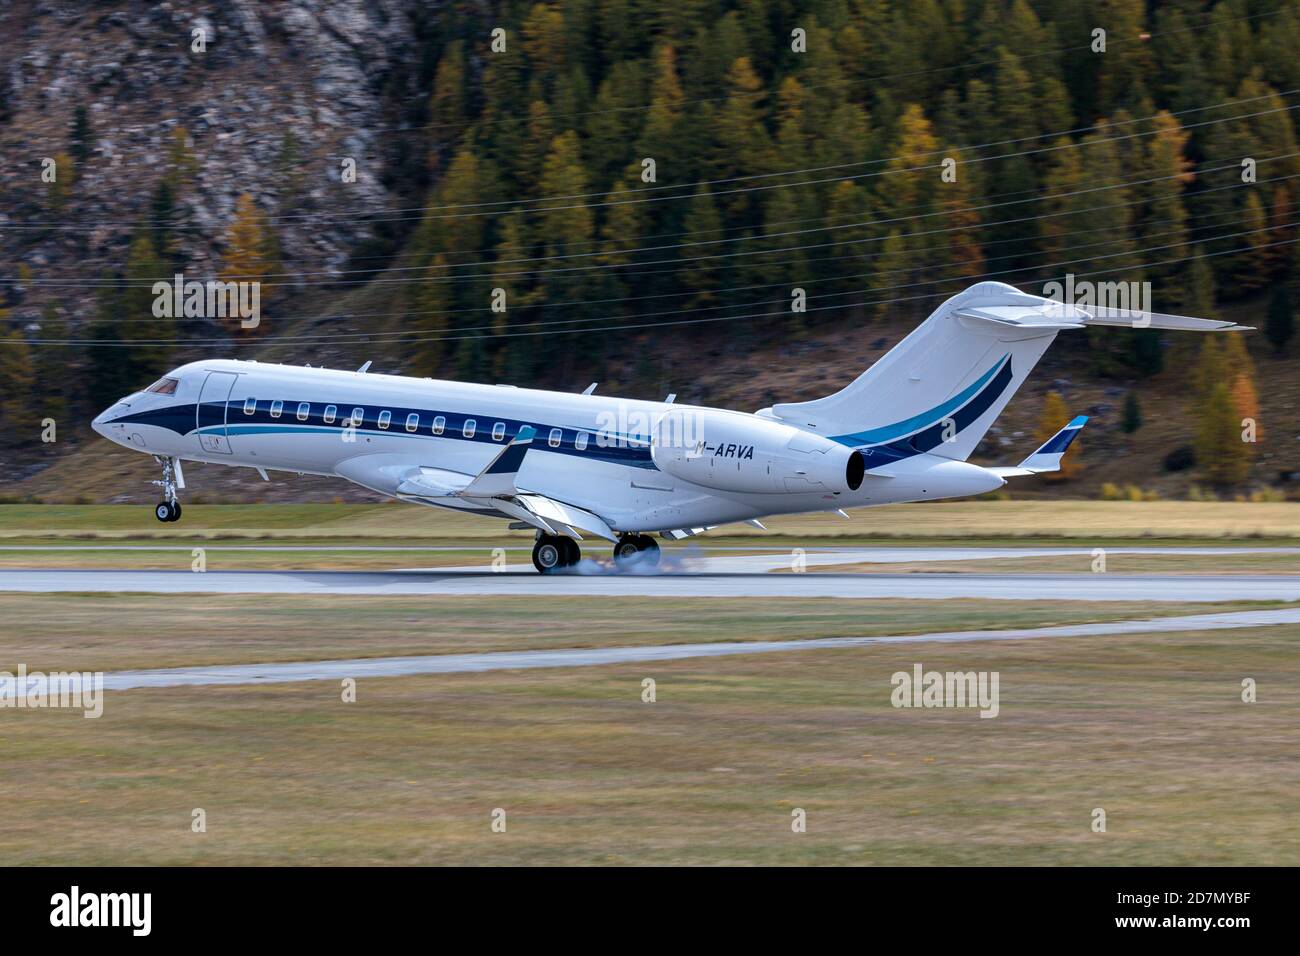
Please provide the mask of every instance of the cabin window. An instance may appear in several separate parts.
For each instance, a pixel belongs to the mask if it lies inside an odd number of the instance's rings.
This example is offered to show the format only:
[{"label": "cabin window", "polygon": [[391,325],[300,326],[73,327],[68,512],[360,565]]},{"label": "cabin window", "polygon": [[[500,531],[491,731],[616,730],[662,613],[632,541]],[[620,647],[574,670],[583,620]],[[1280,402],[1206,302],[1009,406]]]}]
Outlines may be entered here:
[{"label": "cabin window", "polygon": [[175,394],[179,381],[178,379],[168,377],[164,377],[148,387],[147,392],[156,394],[171,395]]},{"label": "cabin window", "polygon": [[331,424],[335,421],[337,414],[337,407],[334,405],[327,405],[323,413],[323,421],[327,424]]},{"label": "cabin window", "polygon": [[252,415],[256,412],[257,400],[253,397],[249,397],[245,399],[243,408],[246,415]]},{"label": "cabin window", "polygon": [[406,420],[406,432],[414,432],[418,430],[419,424],[419,413],[410,413]]},{"label": "cabin window", "polygon": [[549,434],[548,445],[553,448],[560,446],[562,438],[562,429],[558,428],[553,428]]},{"label": "cabin window", "polygon": [[432,434],[437,435],[443,434],[446,422],[445,416],[436,416],[433,421],[432,426]]},{"label": "cabin window", "polygon": [[354,427],[358,427],[364,423],[364,408],[357,407],[352,410],[350,422]]},{"label": "cabin window", "polygon": [[503,422],[498,422],[494,424],[492,432],[492,438],[497,441],[500,441],[504,438],[506,426]]},{"label": "cabin window", "polygon": [[476,432],[476,419],[466,419],[463,426],[462,433],[464,438],[473,438]]},{"label": "cabin window", "polygon": [[283,400],[276,400],[271,403],[270,413],[271,417],[276,419],[280,418],[283,408]]},{"label": "cabin window", "polygon": [[385,410],[378,415],[378,427],[381,429],[388,429],[390,425],[392,416],[391,411]]},{"label": "cabin window", "polygon": [[307,421],[310,413],[310,403],[303,402],[299,404],[297,411],[296,416],[299,421]]},{"label": "cabin window", "polygon": [[575,439],[574,446],[577,451],[582,451],[586,449],[588,444],[588,433],[584,432],[579,432]]}]

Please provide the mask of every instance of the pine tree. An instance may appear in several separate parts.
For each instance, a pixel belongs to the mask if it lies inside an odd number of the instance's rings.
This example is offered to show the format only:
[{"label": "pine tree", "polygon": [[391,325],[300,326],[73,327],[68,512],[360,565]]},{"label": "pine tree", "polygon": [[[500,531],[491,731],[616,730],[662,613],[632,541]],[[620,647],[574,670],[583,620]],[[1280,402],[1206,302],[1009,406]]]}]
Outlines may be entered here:
[{"label": "pine tree", "polygon": [[[457,143],[464,131],[466,97],[469,86],[466,81],[466,65],[462,41],[453,40],[447,46],[437,66],[428,111],[429,122],[434,132],[433,140],[441,147]],[[436,148],[430,153],[429,166],[431,171],[435,172],[442,167],[443,152]]]},{"label": "pine tree", "polygon": [[[1138,209],[1136,226],[1138,239],[1143,247],[1160,247],[1150,258],[1154,260],[1177,260],[1187,257],[1188,215],[1183,198],[1184,187],[1193,180],[1192,163],[1184,155],[1189,136],[1167,112],[1161,111],[1152,123],[1156,134],[1147,139],[1141,167],[1133,178],[1152,181],[1134,187],[1142,202]],[[1186,273],[1186,263],[1171,261],[1149,267],[1146,276],[1169,302],[1167,308],[1182,304],[1181,284],[1176,278]]]},{"label": "pine tree", "polygon": [[[747,57],[740,57],[731,66],[726,79],[727,98],[716,116],[714,128],[715,153],[711,165],[718,179],[766,173],[776,167],[770,139],[763,120],[765,104],[762,96],[763,84]],[[730,221],[735,224],[755,225],[759,221],[750,193],[737,193],[724,200]]]},{"label": "pine tree", "polygon": [[414,313],[407,318],[406,326],[416,332],[412,342],[410,371],[414,374],[431,377],[438,377],[446,350],[445,338],[449,328],[448,317],[449,307],[446,259],[440,254],[434,256],[419,276],[427,281],[417,281],[409,284],[406,298],[409,312]]},{"label": "pine tree", "polygon": [[711,306],[716,300],[715,291],[721,286],[722,260],[710,258],[719,254],[723,248],[719,240],[723,238],[721,219],[708,187],[700,184],[690,202],[684,221],[685,231],[690,235],[683,237],[692,244],[680,246],[679,252],[683,259],[682,270],[682,285],[687,295],[685,309],[690,310]]},{"label": "pine tree", "polygon": [[32,399],[32,390],[35,379],[31,348],[22,331],[11,324],[8,310],[0,307],[0,414],[5,434],[15,443],[26,444],[38,439],[39,411]]},{"label": "pine tree", "polygon": [[[78,379],[74,365],[70,358],[70,349],[64,346],[47,344],[33,345],[34,353],[33,362],[37,387],[33,394],[39,416],[52,418],[61,425],[65,420],[73,394],[72,390]],[[52,301],[46,304],[41,314],[39,338],[43,340],[58,340],[67,338],[67,330],[58,305]]]},{"label": "pine tree", "polygon": [[79,167],[84,166],[89,160],[93,152],[93,133],[89,121],[87,108],[83,105],[78,105],[74,111],[74,119],[71,131],[71,155]]},{"label": "pine tree", "polygon": [[985,271],[985,259],[980,244],[980,214],[975,210],[968,166],[964,166],[960,150],[949,149],[944,156],[955,161],[956,181],[940,183],[941,209],[944,232],[938,237],[942,244],[939,271],[954,291]]},{"label": "pine tree", "polygon": [[103,408],[122,396],[140,387],[140,381],[130,379],[135,371],[129,350],[112,344],[122,341],[121,308],[121,291],[115,283],[113,275],[106,273],[101,276],[94,317],[89,324],[86,337],[96,343],[106,343],[87,346],[87,399],[92,407]]},{"label": "pine tree", "polygon": [[594,278],[601,283],[602,298],[620,298],[628,292],[632,278],[628,273],[634,259],[632,251],[642,244],[641,236],[644,232],[643,205],[633,202],[633,191],[624,183],[619,180],[605,197],[604,219],[600,228],[600,253],[596,263],[601,267]]},{"label": "pine tree", "polygon": [[1268,307],[1265,324],[1265,334],[1277,354],[1282,354],[1295,332],[1295,323],[1288,290],[1285,284],[1279,284],[1274,288]]},{"label": "pine tree", "polygon": [[1249,470],[1249,446],[1241,440],[1241,426],[1227,384],[1219,383],[1212,388],[1198,412],[1195,448],[1197,461],[1206,479],[1219,486],[1232,486],[1244,480]]},{"label": "pine tree", "polygon": [[[654,55],[654,75],[652,79],[650,106],[646,114],[645,123],[637,149],[638,158],[650,157],[664,165],[666,171],[672,168],[680,155],[681,114],[685,99],[678,76],[675,49],[665,44],[657,48]],[[680,181],[681,176],[672,176]]]},{"label": "pine tree", "polygon": [[[950,185],[940,182],[941,159],[931,125],[918,104],[908,104],[899,118],[895,140],[890,150],[893,156],[876,184],[877,198],[883,218],[891,222],[891,236],[897,229],[897,239],[889,255],[897,258],[903,270],[895,274],[882,276],[882,287],[905,286],[921,282],[938,272],[929,249],[936,237],[925,234],[949,225],[938,215],[940,202]],[[903,296],[933,291],[927,288],[906,288],[898,291]]]},{"label": "pine tree", "polygon": [[[544,237],[547,256],[588,252],[593,234],[593,220],[590,206],[567,202],[553,205],[539,213],[540,227],[539,234]],[[571,130],[554,138],[542,168],[539,190],[542,195],[580,195],[586,192],[588,187],[581,159],[578,135]]]},{"label": "pine tree", "polygon": [[166,277],[166,265],[159,257],[152,241],[152,229],[141,223],[133,232],[118,303],[119,313],[119,339],[136,344],[121,351],[120,359],[136,389],[154,379],[168,367],[171,347],[176,338],[177,324],[185,320],[178,318],[160,318],[154,315],[155,294],[152,290],[153,283]]},{"label": "pine tree", "polygon": [[1141,428],[1143,423],[1139,398],[1136,392],[1130,391],[1126,396],[1121,424],[1122,431],[1126,434],[1132,434]]}]

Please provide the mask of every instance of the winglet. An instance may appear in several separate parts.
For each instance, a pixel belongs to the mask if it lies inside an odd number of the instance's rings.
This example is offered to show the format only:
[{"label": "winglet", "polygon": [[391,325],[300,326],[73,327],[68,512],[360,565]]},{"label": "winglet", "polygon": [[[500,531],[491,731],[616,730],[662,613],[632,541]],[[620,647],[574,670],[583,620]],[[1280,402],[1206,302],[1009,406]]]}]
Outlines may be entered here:
[{"label": "winglet", "polygon": [[511,495],[516,492],[515,480],[536,432],[532,426],[521,427],[509,445],[500,452],[471,482],[457,493],[463,497],[491,497]]},{"label": "winglet", "polygon": [[1072,420],[1019,465],[1019,469],[1032,473],[1052,472],[1060,469],[1061,458],[1076,438],[1088,420],[1088,416],[1078,416]]}]

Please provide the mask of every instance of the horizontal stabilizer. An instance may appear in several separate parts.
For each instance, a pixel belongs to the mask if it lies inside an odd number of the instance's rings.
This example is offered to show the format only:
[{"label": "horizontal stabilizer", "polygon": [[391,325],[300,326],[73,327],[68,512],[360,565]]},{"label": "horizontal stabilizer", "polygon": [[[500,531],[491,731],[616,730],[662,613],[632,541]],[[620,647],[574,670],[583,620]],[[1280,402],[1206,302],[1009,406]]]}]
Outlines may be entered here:
[{"label": "horizontal stabilizer", "polygon": [[1002,305],[963,308],[954,313],[959,319],[976,323],[1022,329],[1062,330],[1082,328],[1086,326],[1108,326],[1185,331],[1239,331],[1251,329],[1232,322],[1101,306],[1080,307],[1063,304],[1047,299],[1040,299],[1037,305]]},{"label": "horizontal stabilizer", "polygon": [[1003,478],[1059,471],[1062,457],[1076,438],[1088,420],[1087,416],[1078,416],[1072,420],[1015,468],[994,468],[988,469]]},{"label": "horizontal stabilizer", "polygon": [[1251,331],[1252,327],[1239,325],[1232,322],[1101,306],[1093,306],[1088,308],[1089,316],[1085,321],[1087,325],[1094,325],[1161,329],[1183,331]]}]

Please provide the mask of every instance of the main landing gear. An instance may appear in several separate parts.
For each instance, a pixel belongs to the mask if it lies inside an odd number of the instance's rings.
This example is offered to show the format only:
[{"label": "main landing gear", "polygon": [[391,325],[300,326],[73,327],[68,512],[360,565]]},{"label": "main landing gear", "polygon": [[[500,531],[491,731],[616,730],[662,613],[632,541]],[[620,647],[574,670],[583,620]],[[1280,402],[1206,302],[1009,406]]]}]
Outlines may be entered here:
[{"label": "main landing gear", "polygon": [[[578,545],[571,537],[557,535],[538,534],[533,551],[533,562],[536,569],[544,574],[557,572],[577,564],[582,556]],[[613,549],[614,566],[620,570],[655,569],[660,563],[660,550],[658,544],[651,536],[640,534],[623,534]]]},{"label": "main landing gear", "polygon": [[155,460],[162,466],[163,479],[151,482],[163,488],[164,500],[155,506],[155,517],[161,522],[176,522],[182,517],[182,508],[178,500],[177,488],[183,486],[180,470],[179,461],[168,457],[163,459],[155,455]]},{"label": "main landing gear", "polygon": [[648,535],[640,534],[624,534],[619,539],[613,550],[613,558],[616,567],[620,569],[656,569],[660,560],[660,549],[656,541]]},{"label": "main landing gear", "polygon": [[541,534],[537,537],[532,557],[535,568],[542,574],[552,573],[577,564],[581,557],[580,548],[572,538],[558,535]]}]

